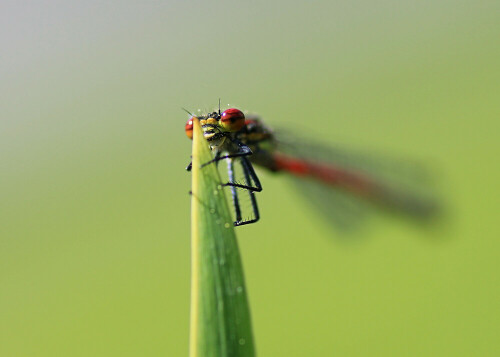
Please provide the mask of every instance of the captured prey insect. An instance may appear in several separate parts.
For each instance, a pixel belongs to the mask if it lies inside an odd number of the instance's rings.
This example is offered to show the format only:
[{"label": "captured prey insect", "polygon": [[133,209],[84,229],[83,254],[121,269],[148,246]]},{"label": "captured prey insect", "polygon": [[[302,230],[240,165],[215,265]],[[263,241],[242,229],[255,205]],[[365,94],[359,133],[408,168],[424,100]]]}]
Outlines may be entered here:
[{"label": "captured prey insect", "polygon": [[[188,112],[191,116],[185,126],[185,132],[191,140],[193,136],[193,117],[199,119],[204,136],[214,154],[214,159],[202,165],[217,164],[223,160],[227,162],[227,182],[222,185],[231,189],[235,220],[233,225],[238,226],[253,223],[259,221],[259,212],[255,193],[262,191],[262,186],[253,167],[253,163],[272,172],[285,172],[300,179],[300,186],[304,192],[311,182],[321,183],[317,195],[318,200],[341,201],[345,202],[346,196],[373,203],[394,212],[405,214],[414,218],[427,219],[436,214],[436,206],[434,201],[409,188],[399,185],[386,175],[380,175],[381,171],[390,171],[386,167],[382,170],[376,168],[383,166],[372,160],[366,160],[364,156],[347,155],[341,150],[330,149],[319,145],[308,144],[302,140],[287,142],[278,136],[255,115],[245,117],[243,112],[235,108],[230,108],[221,112],[219,104],[219,110],[203,115],[195,116]],[[252,212],[250,218],[244,218],[241,202],[244,195],[249,200]],[[335,210],[345,217],[351,205],[346,204]],[[329,215],[334,215],[330,202],[324,211]],[[328,192],[336,192],[337,196],[329,196]],[[360,215],[356,210],[354,215],[357,220]],[[186,168],[190,172],[192,163]],[[240,172],[239,178],[236,171]]]}]

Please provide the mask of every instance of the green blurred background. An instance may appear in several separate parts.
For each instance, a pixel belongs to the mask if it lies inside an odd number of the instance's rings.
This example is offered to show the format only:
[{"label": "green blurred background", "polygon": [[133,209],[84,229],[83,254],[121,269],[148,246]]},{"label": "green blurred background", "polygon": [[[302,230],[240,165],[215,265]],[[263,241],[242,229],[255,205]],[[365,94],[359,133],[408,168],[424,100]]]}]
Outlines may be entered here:
[{"label": "green blurred background", "polygon": [[337,239],[339,234],[308,205],[285,178],[259,171],[265,190],[258,196],[263,219],[257,224],[238,229],[259,356],[498,356],[499,287],[498,168],[500,26],[498,1],[366,1],[218,2],[47,1],[33,2],[1,1],[0,15],[0,356],[186,356],[188,348],[190,256],[189,235],[190,175],[183,170],[189,161],[190,143],[183,131],[187,116],[180,107],[214,109],[220,96],[224,102],[262,114],[270,125],[288,126],[327,143],[400,154],[428,162],[437,169],[449,209],[447,226],[430,232],[392,219],[373,219],[361,239]]}]

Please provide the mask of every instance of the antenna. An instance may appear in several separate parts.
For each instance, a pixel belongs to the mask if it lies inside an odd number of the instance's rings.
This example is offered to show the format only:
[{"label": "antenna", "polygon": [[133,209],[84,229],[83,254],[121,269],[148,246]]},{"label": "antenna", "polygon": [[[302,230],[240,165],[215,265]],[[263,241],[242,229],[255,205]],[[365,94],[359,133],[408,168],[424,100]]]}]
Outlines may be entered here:
[{"label": "antenna", "polygon": [[190,115],[194,117],[196,116],[194,115],[187,110],[188,109],[182,108],[180,108]]},{"label": "antenna", "polygon": [[221,108],[220,110],[221,102],[221,98],[219,98],[219,110],[218,111],[220,117],[221,114]]}]

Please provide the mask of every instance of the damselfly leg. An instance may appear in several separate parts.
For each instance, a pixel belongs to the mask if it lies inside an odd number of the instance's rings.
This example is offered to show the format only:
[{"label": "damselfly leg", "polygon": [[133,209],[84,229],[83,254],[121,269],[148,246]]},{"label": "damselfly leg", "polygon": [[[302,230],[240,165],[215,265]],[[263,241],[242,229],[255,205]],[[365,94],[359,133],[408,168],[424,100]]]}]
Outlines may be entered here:
[{"label": "damselfly leg", "polygon": [[[231,139],[231,143],[233,143],[234,151],[221,154],[221,151],[216,151],[215,158],[201,165],[202,168],[210,164],[214,164],[218,167],[218,163],[225,159],[227,163],[227,174],[228,182],[220,185],[230,187],[235,217],[234,225],[239,226],[257,222],[260,217],[257,202],[254,193],[262,191],[262,187],[253,167],[247,157],[252,154],[251,149],[246,145],[235,139]],[[251,205],[251,217],[242,218],[242,208],[241,199],[245,194]],[[192,168],[192,161],[186,168],[190,172]]]},{"label": "damselfly leg", "polygon": [[[235,216],[234,226],[238,226],[254,223],[258,221],[260,217],[257,203],[254,192],[258,192],[262,191],[262,187],[254,170],[251,164],[246,157],[241,157],[237,159],[231,158],[227,158],[227,169],[229,181],[225,186],[230,186],[231,191]],[[253,213],[253,217],[242,219],[242,211],[240,202],[241,198],[241,195],[248,195]],[[238,161],[239,164],[243,173],[244,184],[239,183],[235,171],[235,161]]]},{"label": "damselfly leg", "polygon": [[252,152],[250,148],[236,139],[230,139],[231,142],[236,145],[236,151],[231,153],[227,153],[226,155],[221,155],[220,152],[217,152],[216,157],[210,161],[206,163],[202,164],[201,168],[202,167],[221,160],[226,159],[240,157],[252,155]]}]

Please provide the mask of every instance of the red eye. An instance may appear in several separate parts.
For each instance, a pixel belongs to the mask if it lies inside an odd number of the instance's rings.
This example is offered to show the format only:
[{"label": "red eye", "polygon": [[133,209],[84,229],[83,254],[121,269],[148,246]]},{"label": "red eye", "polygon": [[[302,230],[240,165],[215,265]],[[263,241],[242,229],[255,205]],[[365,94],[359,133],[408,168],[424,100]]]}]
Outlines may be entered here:
[{"label": "red eye", "polygon": [[244,126],[245,122],[245,117],[243,113],[239,109],[231,108],[226,110],[222,113],[220,121],[224,129],[231,132],[235,132],[240,130]]},{"label": "red eye", "polygon": [[192,140],[193,138],[193,117],[191,117],[187,122],[185,126],[185,131],[188,138]]}]

